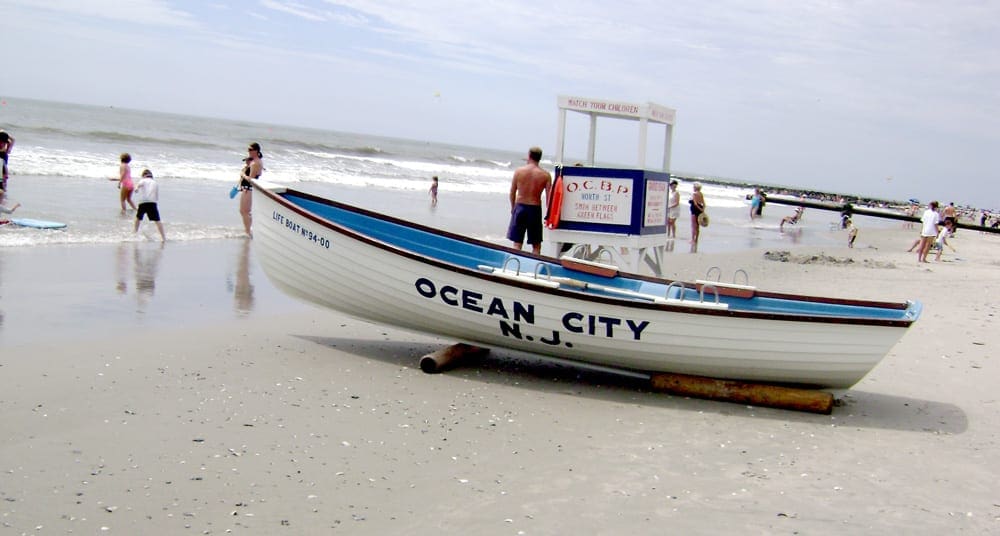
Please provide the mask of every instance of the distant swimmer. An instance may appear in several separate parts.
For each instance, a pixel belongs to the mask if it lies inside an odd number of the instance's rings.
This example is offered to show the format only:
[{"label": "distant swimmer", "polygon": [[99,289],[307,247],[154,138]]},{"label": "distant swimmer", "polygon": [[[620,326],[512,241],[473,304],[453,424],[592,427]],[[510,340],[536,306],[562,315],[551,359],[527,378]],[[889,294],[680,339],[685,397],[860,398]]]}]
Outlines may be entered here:
[{"label": "distant swimmer", "polygon": [[438,199],[438,194],[439,180],[437,176],[432,176],[432,183],[430,187],[429,192],[431,199],[431,206],[436,207]]}]

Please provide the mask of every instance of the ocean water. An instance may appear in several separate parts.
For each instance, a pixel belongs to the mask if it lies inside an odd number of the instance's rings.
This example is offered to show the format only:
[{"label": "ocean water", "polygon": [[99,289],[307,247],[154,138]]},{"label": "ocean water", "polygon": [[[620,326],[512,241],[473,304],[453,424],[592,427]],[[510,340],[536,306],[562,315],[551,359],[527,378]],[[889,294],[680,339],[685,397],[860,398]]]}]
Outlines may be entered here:
[{"label": "ocean water", "polygon": [[[15,217],[60,221],[69,224],[65,230],[43,231],[6,225],[0,227],[0,248],[158,240],[154,227],[146,222],[138,236],[132,233],[134,212],[120,214],[116,179],[120,152],[130,152],[134,178],[145,168],[152,170],[160,185],[160,210],[170,241],[243,239],[237,201],[228,198],[230,187],[236,183],[248,142],[262,143],[266,180],[470,236],[502,243],[509,215],[508,193],[512,171],[523,162],[525,152],[470,147],[323,130],[113,108],[7,98],[0,103],[0,125],[17,139],[10,157],[7,204],[22,203]],[[802,222],[783,234],[777,230],[781,217],[792,212],[791,207],[769,204],[763,219],[749,222],[747,189],[707,184],[703,190],[713,222],[703,231],[699,251],[713,252],[797,244],[835,245],[842,239],[828,232],[838,216],[830,212],[808,211]],[[678,223],[678,252],[689,251],[686,238],[691,234],[685,209]],[[440,176],[439,205],[430,207],[428,192],[431,175]],[[691,181],[681,181],[680,189],[683,201],[691,194]],[[887,224],[859,217],[858,226]],[[551,170],[552,162],[543,159],[543,165]]]}]

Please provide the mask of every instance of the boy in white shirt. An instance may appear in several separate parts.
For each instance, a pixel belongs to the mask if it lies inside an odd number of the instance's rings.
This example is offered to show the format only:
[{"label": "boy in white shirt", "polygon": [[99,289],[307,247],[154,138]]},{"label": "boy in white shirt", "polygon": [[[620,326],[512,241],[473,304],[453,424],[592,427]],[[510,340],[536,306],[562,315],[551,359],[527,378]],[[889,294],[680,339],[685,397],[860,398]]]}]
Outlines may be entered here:
[{"label": "boy in white shirt", "polygon": [[142,178],[135,184],[134,197],[136,198],[138,205],[134,230],[137,234],[142,219],[144,215],[148,215],[149,220],[155,223],[161,236],[161,241],[165,241],[165,234],[163,226],[160,220],[157,204],[158,200],[158,186],[150,170],[144,169],[142,173]]},{"label": "boy in white shirt", "polygon": [[945,245],[954,253],[957,250],[949,244],[946,239],[954,234],[954,223],[950,220],[946,220],[945,225],[941,228],[931,249],[936,249],[935,261],[940,261]]}]

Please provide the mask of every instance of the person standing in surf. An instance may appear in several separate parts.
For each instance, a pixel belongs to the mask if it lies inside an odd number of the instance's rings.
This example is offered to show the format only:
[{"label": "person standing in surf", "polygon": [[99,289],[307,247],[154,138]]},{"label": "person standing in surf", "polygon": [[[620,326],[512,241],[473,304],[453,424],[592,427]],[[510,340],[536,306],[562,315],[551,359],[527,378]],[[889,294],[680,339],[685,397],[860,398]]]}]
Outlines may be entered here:
[{"label": "person standing in surf", "polygon": [[148,169],[144,169],[142,173],[142,177],[138,182],[135,188],[139,201],[134,228],[134,232],[138,233],[141,222],[144,216],[148,217],[150,221],[155,223],[161,237],[161,241],[165,242],[165,234],[158,210],[158,185],[154,179],[152,172]]},{"label": "person standing in surf", "polygon": [[676,237],[676,222],[680,213],[680,195],[678,189],[678,181],[672,179],[669,183],[669,195],[667,215],[667,227],[666,225],[667,238],[671,239]]},{"label": "person standing in surf", "polygon": [[692,195],[689,201],[691,218],[691,242],[692,246],[697,246],[700,236],[700,227],[699,216],[705,212],[706,204],[704,196],[702,192],[702,184],[699,182],[694,182]]},{"label": "person standing in surf", "polygon": [[751,203],[749,216],[751,221],[757,218],[762,218],[762,210],[765,203],[765,196],[762,191],[761,188],[757,187],[751,197]]},{"label": "person standing in surf", "polygon": [[551,194],[552,180],[550,173],[538,166],[542,155],[541,147],[531,147],[529,151],[526,165],[519,168],[515,171],[511,184],[509,198],[511,209],[511,217],[507,235],[508,239],[512,241],[515,249],[522,249],[525,233],[534,254],[540,254],[542,239],[542,211],[541,196],[544,191],[547,200]]},{"label": "person standing in surf", "polygon": [[125,215],[126,209],[126,200],[133,210],[136,210],[136,206],[132,199],[133,192],[135,187],[131,175],[130,165],[131,157],[129,153],[122,153],[120,156],[119,179],[108,179],[112,181],[118,180],[118,184],[121,209],[121,213]]},{"label": "person standing in surf", "polygon": [[252,185],[251,180],[259,178],[263,172],[261,145],[256,142],[252,142],[248,147],[248,157],[244,160],[245,165],[241,173],[240,181],[238,187],[240,191],[240,212],[246,233],[248,237],[252,238],[252,218],[251,214],[252,204]]},{"label": "person standing in surf", "polygon": [[0,189],[7,191],[8,171],[8,157],[14,145],[15,141],[13,137],[9,135],[6,131],[0,129],[0,159],[2,159],[2,180],[0,180]]}]

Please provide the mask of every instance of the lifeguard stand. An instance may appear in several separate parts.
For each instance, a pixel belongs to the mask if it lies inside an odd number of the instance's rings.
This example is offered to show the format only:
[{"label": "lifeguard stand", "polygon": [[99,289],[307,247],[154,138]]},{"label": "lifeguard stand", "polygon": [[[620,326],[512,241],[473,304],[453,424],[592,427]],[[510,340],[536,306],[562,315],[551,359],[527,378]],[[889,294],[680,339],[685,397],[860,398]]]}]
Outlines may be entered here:
[{"label": "lifeguard stand", "polygon": [[[659,272],[662,249],[666,242],[666,219],[672,134],[676,110],[650,102],[643,104],[560,95],[558,99],[558,127],[556,145],[556,177],[562,176],[562,195],[559,224],[548,230],[548,240],[555,243],[557,257],[567,244],[585,248],[584,257],[597,261],[604,251],[612,252],[613,261],[629,271],[638,271],[640,262],[651,253],[650,262],[654,271]],[[594,167],[597,123],[599,117],[639,121],[637,169]],[[590,119],[587,160],[583,165],[565,166],[564,161],[566,115],[567,111],[587,114]],[[654,172],[645,168],[648,127],[650,123],[666,125],[662,169]]]}]

